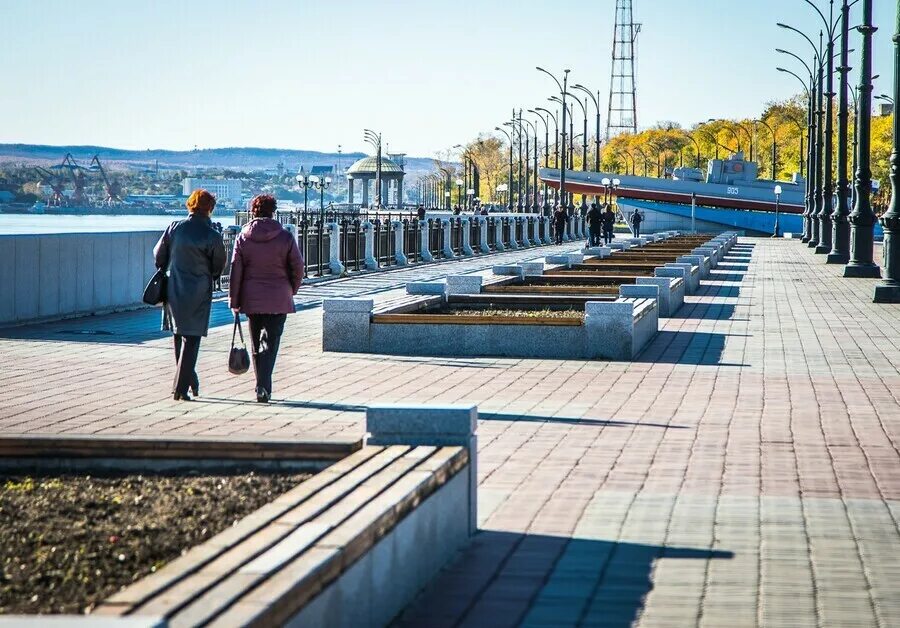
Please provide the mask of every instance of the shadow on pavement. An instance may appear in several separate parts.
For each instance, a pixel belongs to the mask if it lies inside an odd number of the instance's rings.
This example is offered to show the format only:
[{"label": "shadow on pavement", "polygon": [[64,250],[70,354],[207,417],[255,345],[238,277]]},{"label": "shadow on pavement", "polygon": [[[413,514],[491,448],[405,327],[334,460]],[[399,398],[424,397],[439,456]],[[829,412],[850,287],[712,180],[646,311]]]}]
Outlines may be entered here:
[{"label": "shadow on pavement", "polygon": [[500,421],[521,422],[553,423],[604,427],[605,426],[617,426],[650,427],[666,429],[687,429],[689,426],[635,421],[627,421],[569,417],[519,415],[512,413],[479,413],[479,419]]},{"label": "shadow on pavement", "polygon": [[675,547],[544,535],[482,530],[475,535],[467,549],[450,565],[444,569],[395,621],[393,626],[443,626],[464,625],[497,627],[527,625],[567,626],[585,624],[627,628],[639,618],[646,597],[653,589],[652,573],[656,562],[688,560],[706,561],[733,558],[733,552],[700,548]]},{"label": "shadow on pavement", "polygon": [[[731,304],[707,303],[697,303],[688,307],[684,305],[672,319],[732,320],[735,312],[736,306]],[[719,294],[718,296],[732,296]]]},{"label": "shadow on pavement", "polygon": [[[171,331],[161,331],[161,308],[143,308],[138,310],[80,317],[50,322],[0,329],[0,338],[5,339],[40,340],[66,342],[120,344],[140,344],[165,338],[171,338]],[[213,302],[210,318],[210,330],[232,324],[233,317],[226,300],[220,299]]]},{"label": "shadow on pavement", "polygon": [[680,331],[663,331],[658,332],[656,337],[634,362],[649,363],[658,363],[744,367],[750,364],[724,362],[721,360],[727,337],[750,337],[743,334],[723,334],[704,332]]}]

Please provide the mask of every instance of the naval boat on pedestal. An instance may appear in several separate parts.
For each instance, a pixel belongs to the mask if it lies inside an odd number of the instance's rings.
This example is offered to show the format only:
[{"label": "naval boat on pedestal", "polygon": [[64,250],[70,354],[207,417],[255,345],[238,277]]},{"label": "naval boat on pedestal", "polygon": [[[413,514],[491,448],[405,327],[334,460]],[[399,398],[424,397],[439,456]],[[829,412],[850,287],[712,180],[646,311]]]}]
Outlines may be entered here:
[{"label": "naval boat on pedestal", "polygon": [[[603,181],[617,179],[619,184],[614,191],[620,211],[627,216],[638,210],[644,215],[642,231],[689,230],[693,216],[695,228],[702,231],[719,230],[725,226],[753,235],[770,235],[774,231],[776,208],[779,213],[780,232],[801,233],[807,181],[799,174],[794,174],[790,181],[759,179],[757,162],[746,160],[740,151],[725,159],[713,159],[708,162],[706,173],[696,168],[676,167],[666,172],[671,178],[656,178],[623,174],[566,170],[565,190],[571,193],[603,197],[609,187]],[[539,176],[549,186],[558,189],[560,177],[559,169],[539,169]],[[775,187],[780,186],[781,194],[776,198]]]}]

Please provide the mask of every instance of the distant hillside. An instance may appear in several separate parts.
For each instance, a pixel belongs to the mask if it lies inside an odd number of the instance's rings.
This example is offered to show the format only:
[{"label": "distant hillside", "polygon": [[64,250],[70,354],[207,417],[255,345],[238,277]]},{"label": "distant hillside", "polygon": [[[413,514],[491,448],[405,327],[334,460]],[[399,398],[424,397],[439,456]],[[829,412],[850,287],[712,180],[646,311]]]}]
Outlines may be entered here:
[{"label": "distant hillside", "polygon": [[[288,171],[295,171],[302,165],[307,168],[314,165],[333,165],[339,161],[345,166],[366,155],[359,153],[346,153],[342,154],[303,150],[274,149],[250,147],[235,147],[178,151],[156,149],[140,150],[128,150],[99,146],[58,146],[23,144],[0,144],[0,162],[17,162],[49,164],[60,162],[68,152],[79,162],[88,162],[96,154],[105,163],[121,167],[152,168],[158,160],[160,168],[193,170],[207,168],[223,168],[247,171],[274,168],[282,162]],[[428,158],[406,157],[406,169],[409,174],[433,170],[433,161]]]}]

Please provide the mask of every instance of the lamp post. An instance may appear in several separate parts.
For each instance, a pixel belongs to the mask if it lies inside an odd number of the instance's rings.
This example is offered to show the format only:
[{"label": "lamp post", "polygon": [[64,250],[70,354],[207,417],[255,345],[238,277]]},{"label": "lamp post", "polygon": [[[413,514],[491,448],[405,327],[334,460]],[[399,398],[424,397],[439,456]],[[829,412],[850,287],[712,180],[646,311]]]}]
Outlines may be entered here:
[{"label": "lamp post", "polygon": [[824,94],[826,98],[824,114],[825,118],[824,135],[824,151],[823,170],[824,179],[821,195],[821,208],[817,215],[819,223],[819,242],[815,249],[816,254],[827,254],[831,252],[833,231],[832,221],[833,205],[833,190],[834,186],[833,175],[833,98],[835,94],[833,85],[834,69],[834,50],[836,30],[839,24],[834,18],[833,4],[835,0],[829,0],[829,14],[827,19],[817,6],[810,0],[805,0],[814,10],[821,20],[827,37],[825,54],[827,85]]},{"label": "lamp post", "polygon": [[781,67],[775,68],[780,72],[788,74],[796,78],[801,84],[806,92],[808,105],[807,110],[808,125],[807,138],[808,145],[807,160],[807,179],[805,185],[805,202],[803,215],[804,227],[801,243],[808,243],[812,236],[812,216],[815,210],[815,195],[814,191],[816,162],[816,144],[813,137],[817,134],[817,119],[815,105],[816,81],[810,68],[800,57],[792,53],[778,49],[777,51],[793,56],[801,62],[807,70],[809,75],[809,81],[808,86],[799,75],[790,70]]},{"label": "lamp post", "polygon": [[772,164],[771,171],[772,181],[777,180],[777,152],[776,135],[774,130],[768,123],[761,119],[759,119],[754,121],[766,127],[772,138],[772,156],[771,154]]},{"label": "lamp post", "polygon": [[511,192],[513,185],[512,179],[513,149],[512,136],[506,131],[498,126],[494,129],[503,133],[507,138],[509,142],[509,165],[508,185],[507,189],[509,193],[507,197],[508,202],[507,207],[508,211],[512,212]]},{"label": "lamp post", "polygon": [[[860,56],[860,81],[858,89],[858,150],[857,169],[855,173],[855,193],[854,208],[849,217],[851,225],[851,258],[844,270],[844,277],[863,277],[876,278],[880,277],[880,268],[873,261],[874,226],[876,217],[871,207],[870,197],[872,185],[870,161],[871,139],[872,61],[872,35],[877,29],[872,23],[872,0],[863,0],[863,22],[857,29],[862,35],[862,44]],[[897,163],[892,156],[892,166]]]},{"label": "lamp post", "polygon": [[[543,112],[547,115],[549,119],[553,119],[555,132],[554,149],[554,166],[558,169],[560,165],[559,158],[560,136],[558,118],[556,113],[542,107],[535,107],[535,112]],[[557,188],[554,192],[554,205],[558,204],[560,196],[560,192]]]},{"label": "lamp post", "polygon": [[[520,118],[520,121],[528,124],[534,133],[533,154],[533,164],[532,173],[533,177],[532,194],[531,198],[532,202],[530,208],[533,214],[539,211],[538,196],[538,126],[528,118]],[[527,137],[527,128],[526,135]]]},{"label": "lamp post", "polygon": [[324,222],[324,191],[332,184],[332,179],[328,177],[311,176],[309,177],[312,182],[315,189],[319,190],[320,194],[320,216]]},{"label": "lamp post", "polygon": [[[563,81],[561,82],[552,74],[543,68],[537,67],[537,70],[546,74],[552,78],[559,88],[560,94],[562,98],[562,121],[561,125],[562,131],[562,144],[565,148],[566,131],[565,133],[566,117],[567,113],[565,100],[567,89],[567,81],[570,70],[564,69]],[[565,157],[565,150],[563,150],[563,157],[560,169],[559,188],[560,197],[563,203],[566,203],[565,188],[565,170],[566,166]]]},{"label": "lamp post", "polygon": [[[508,126],[511,130],[515,132],[514,138],[516,141],[518,148],[517,174],[516,181],[516,195],[517,199],[516,206],[517,212],[521,214],[523,205],[522,196],[522,133],[514,112],[512,120],[504,123],[504,126]],[[526,183],[526,194],[527,192],[527,181]]]},{"label": "lamp post", "polygon": [[[819,42],[818,46],[802,31],[786,24],[778,23],[779,27],[795,32],[804,38],[812,47],[814,54],[814,64],[817,69],[817,75],[815,95],[817,103],[813,111],[818,119],[816,126],[816,139],[814,153],[813,166],[810,170],[815,181],[814,202],[814,208],[811,213],[811,228],[807,245],[811,248],[815,249],[820,246],[821,224],[819,217],[825,203],[825,191],[823,173],[823,164],[827,161],[830,167],[831,156],[825,153],[825,138],[823,133],[824,99],[824,83],[825,63],[823,47],[823,30],[819,34]],[[829,193],[829,206],[831,201]],[[830,179],[830,173],[826,176]],[[829,230],[829,241],[831,235]]]},{"label": "lamp post", "polygon": [[849,261],[850,237],[849,208],[848,198],[849,184],[847,172],[847,151],[848,119],[849,113],[848,109],[847,78],[849,71],[849,7],[848,0],[842,0],[841,15],[840,64],[838,68],[840,75],[838,109],[837,204],[832,215],[832,247],[825,261],[830,264],[845,264]]},{"label": "lamp post", "polygon": [[375,182],[376,186],[375,195],[375,209],[381,208],[382,178],[382,139],[381,134],[369,129],[364,129],[364,140],[376,148],[376,177]]},{"label": "lamp post", "polygon": [[696,168],[700,171],[701,157],[701,151],[700,146],[696,139],[690,134],[682,130],[682,134],[687,138],[691,140],[695,146],[696,150]]},{"label": "lamp post", "polygon": [[777,185],[774,187],[775,203],[775,218],[774,229],[773,233],[772,238],[780,238],[781,236],[779,220],[780,198],[781,193],[782,195],[782,189],[781,185]]},{"label": "lamp post", "polygon": [[464,182],[462,178],[457,178],[455,181],[457,188],[457,205],[461,208],[465,205],[462,197],[462,193]]},{"label": "lamp post", "polygon": [[[540,108],[527,110],[538,117],[544,125],[545,131],[544,154],[544,167],[549,169],[549,124],[548,119],[549,115],[545,117],[538,112]],[[547,185],[543,183],[542,192],[542,208],[545,214],[549,212],[549,205],[547,191]]]},{"label": "lamp post", "polygon": [[581,84],[575,84],[572,88],[582,91],[592,99],[595,105],[596,111],[595,142],[596,140],[595,153],[595,171],[600,172],[600,147],[601,143],[600,138],[600,117],[599,90],[595,98],[593,93]]},{"label": "lamp post", "polygon": [[295,177],[299,187],[301,187],[304,191],[304,218],[308,210],[308,190],[312,185],[311,176],[304,174],[299,174]]},{"label": "lamp post", "polygon": [[[890,160],[891,201],[888,211],[880,218],[884,229],[883,260],[885,272],[883,281],[875,287],[873,300],[877,303],[900,303],[900,240],[900,189],[900,121],[895,110],[893,118],[892,133],[892,149]],[[894,45],[894,78],[892,103],[900,99],[900,2],[898,2],[896,34],[893,39]]]}]

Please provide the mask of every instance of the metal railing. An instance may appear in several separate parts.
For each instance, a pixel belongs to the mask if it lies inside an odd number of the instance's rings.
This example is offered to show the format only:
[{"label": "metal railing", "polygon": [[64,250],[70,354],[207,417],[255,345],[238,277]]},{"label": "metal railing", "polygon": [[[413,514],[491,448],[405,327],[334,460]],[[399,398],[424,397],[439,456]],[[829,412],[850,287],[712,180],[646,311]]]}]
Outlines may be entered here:
[{"label": "metal railing", "polygon": [[[293,225],[296,229],[298,244],[305,263],[305,277],[330,276],[334,262],[342,265],[345,272],[372,270],[397,265],[398,253],[405,257],[408,264],[422,263],[423,257],[423,239],[432,259],[441,261],[450,251],[456,256],[466,256],[464,229],[468,229],[468,243],[474,256],[483,254],[483,242],[489,252],[509,249],[513,238],[519,247],[524,246],[526,234],[529,246],[540,246],[554,235],[553,225],[537,215],[440,216],[421,219],[409,212],[376,212],[361,214],[346,212],[310,212],[278,211],[275,218],[285,225]],[[235,239],[241,227],[250,220],[248,212],[236,212],[236,225],[226,228],[224,235],[229,262],[222,288],[227,290],[227,279]],[[335,223],[339,239],[336,259],[332,259],[331,240]],[[398,251],[395,229],[399,229],[402,250]],[[367,244],[370,240],[371,256],[367,259]],[[445,242],[448,235],[445,223],[449,223],[449,240]],[[536,231],[532,226],[532,221],[537,221]]]}]

